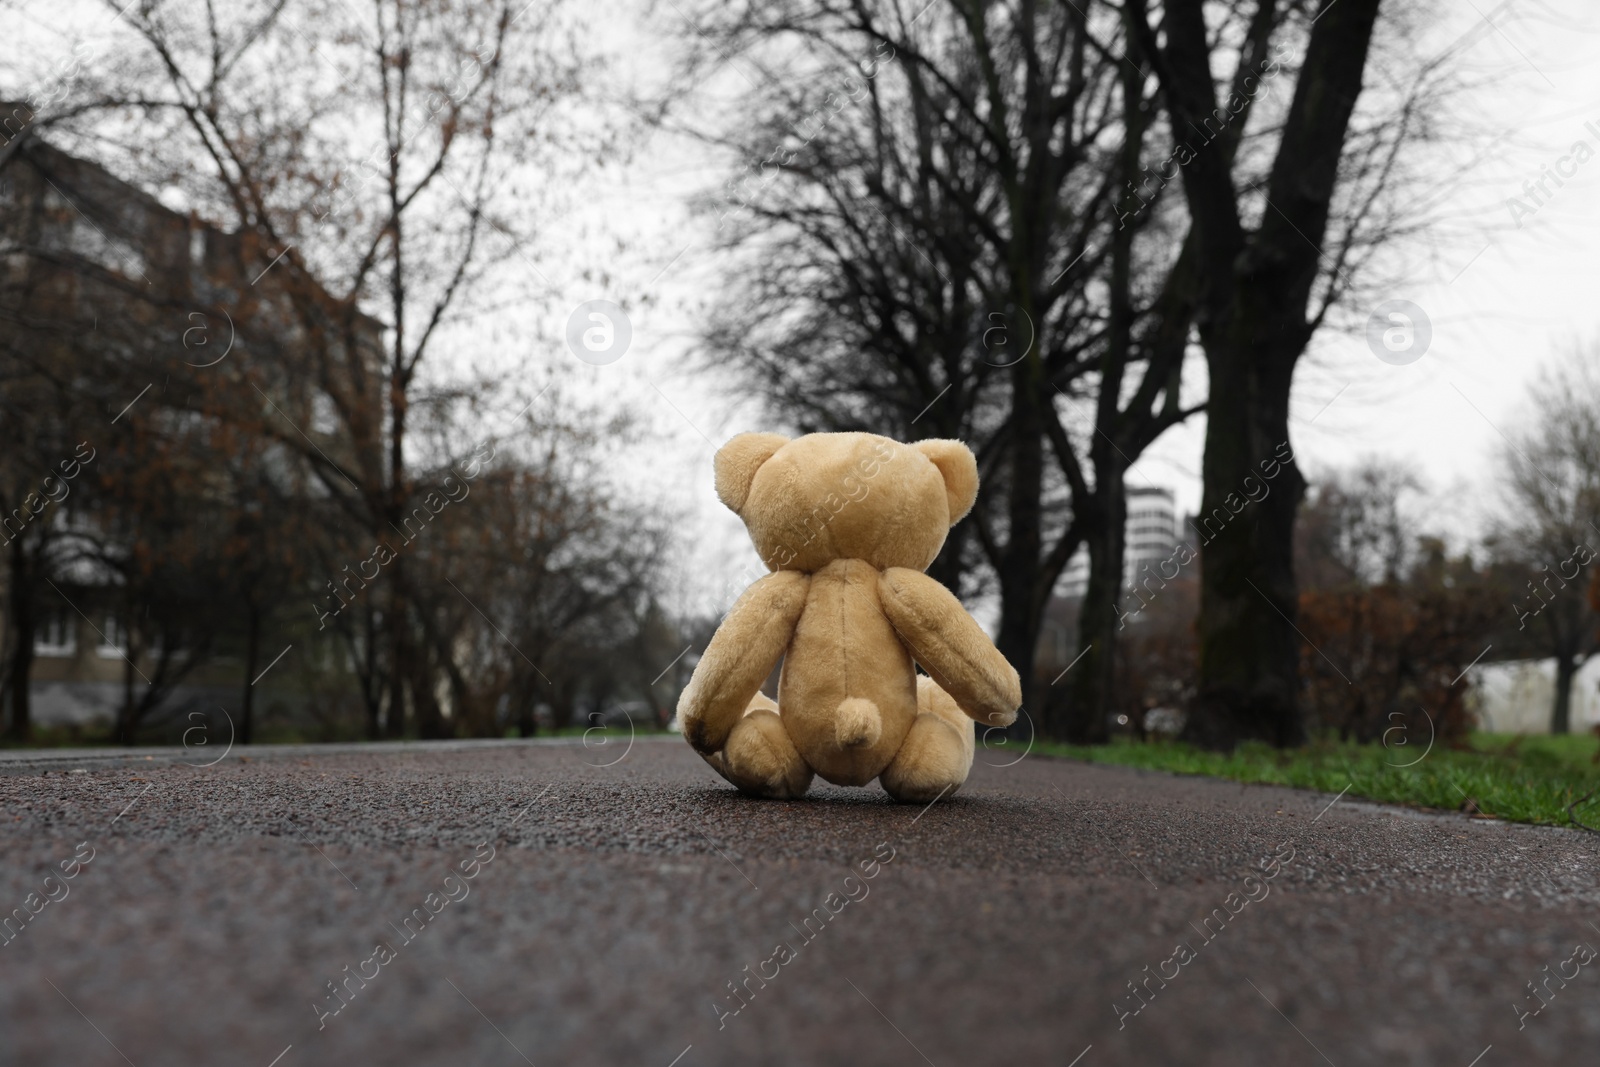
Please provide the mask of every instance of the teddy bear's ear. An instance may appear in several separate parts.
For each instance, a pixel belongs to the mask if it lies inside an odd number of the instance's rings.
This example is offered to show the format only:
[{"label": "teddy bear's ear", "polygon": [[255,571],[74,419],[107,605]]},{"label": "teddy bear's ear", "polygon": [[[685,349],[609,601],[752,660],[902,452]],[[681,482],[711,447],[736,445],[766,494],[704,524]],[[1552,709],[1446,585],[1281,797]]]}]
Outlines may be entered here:
[{"label": "teddy bear's ear", "polygon": [[952,526],[970,511],[975,501],[978,489],[978,473],[974,454],[963,442],[949,439],[926,439],[913,443],[914,447],[934,463],[944,480]]},{"label": "teddy bear's ear", "polygon": [[778,434],[749,432],[736,435],[717,451],[714,458],[715,487],[720,500],[735,513],[741,513],[757,471],[776,451],[789,442],[788,438]]}]

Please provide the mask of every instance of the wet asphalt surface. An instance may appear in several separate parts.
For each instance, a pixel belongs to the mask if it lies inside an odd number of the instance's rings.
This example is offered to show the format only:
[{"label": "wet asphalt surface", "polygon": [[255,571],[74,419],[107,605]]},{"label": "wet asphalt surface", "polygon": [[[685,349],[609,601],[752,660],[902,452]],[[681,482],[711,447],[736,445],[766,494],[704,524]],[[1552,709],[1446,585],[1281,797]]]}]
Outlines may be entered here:
[{"label": "wet asphalt surface", "polygon": [[1419,1064],[1472,1067],[1600,1061],[1600,962],[1575,963],[1579,943],[1600,947],[1600,863],[1592,835],[1378,807],[1325,795],[1111,768],[982,750],[966,788],[926,809],[895,805],[879,790],[816,786],[803,802],[754,801],[737,796],[678,739],[640,739],[619,763],[621,744],[473,743],[258,749],[203,768],[194,753],[0,755],[0,909],[43,907],[0,951],[0,1064],[153,1065],[474,1064],[799,1065]]}]

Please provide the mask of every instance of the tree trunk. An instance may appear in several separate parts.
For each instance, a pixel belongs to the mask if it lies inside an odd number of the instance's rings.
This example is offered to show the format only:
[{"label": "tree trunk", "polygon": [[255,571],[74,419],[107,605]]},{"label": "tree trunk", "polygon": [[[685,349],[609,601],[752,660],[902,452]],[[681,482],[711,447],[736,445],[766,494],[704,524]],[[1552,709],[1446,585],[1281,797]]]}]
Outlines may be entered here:
[{"label": "tree trunk", "polygon": [[389,611],[386,620],[388,624],[391,660],[389,667],[389,687],[390,698],[385,717],[385,736],[391,739],[398,739],[404,734],[405,710],[406,674],[409,652],[405,629],[405,605],[402,583],[403,558],[397,558],[392,565]]},{"label": "tree trunk", "polygon": [[[398,532],[410,499],[404,463],[404,443],[407,430],[409,376],[406,370],[406,280],[400,196],[400,135],[396,129],[387,136],[392,149],[388,162],[389,234],[393,258],[390,275],[390,305],[393,318],[388,387],[388,404],[390,416],[388,524]],[[399,738],[403,731],[405,678],[411,666],[407,658],[410,644],[406,632],[407,593],[404,578],[406,560],[402,555],[393,561],[390,606],[391,649],[394,659],[390,666],[392,696],[387,731],[389,738]],[[386,72],[383,87],[387,109],[390,89]],[[387,537],[387,531],[380,531],[380,536]]]},{"label": "tree trunk", "polygon": [[1293,461],[1288,432],[1289,379],[1302,341],[1294,336],[1275,352],[1272,345],[1216,345],[1208,352],[1212,381],[1203,464],[1204,489],[1198,525],[1201,544],[1201,573],[1199,635],[1200,668],[1199,691],[1185,730],[1185,739],[1209,748],[1229,749],[1243,740],[1260,740],[1280,747],[1302,744],[1306,736],[1297,697],[1301,638],[1296,628],[1297,600],[1292,551],[1294,518],[1306,485]]},{"label": "tree trunk", "polygon": [[[1250,738],[1291,746],[1306,736],[1296,699],[1300,639],[1294,624],[1297,602],[1292,562],[1293,517],[1305,488],[1288,444],[1287,411],[1294,366],[1313,333],[1308,314],[1312,289],[1324,265],[1322,249],[1351,115],[1358,97],[1380,0],[1322,0],[1308,40],[1266,188],[1267,208],[1252,232],[1245,228],[1229,154],[1200,146],[1182,168],[1184,188],[1198,242],[1203,293],[1196,321],[1211,374],[1203,465],[1199,688],[1184,734],[1192,742],[1223,749]],[[1163,6],[1164,45],[1159,45],[1142,0],[1130,0],[1152,54],[1161,54],[1163,89],[1174,128],[1201,131],[1218,106],[1204,0],[1172,0]],[[1273,8],[1259,8],[1270,21]]]},{"label": "tree trunk", "polygon": [[1035,676],[1036,651],[1044,596],[1039,589],[1042,539],[1040,527],[1044,456],[1044,408],[1049,396],[1039,353],[1032,351],[1012,365],[1013,421],[1007,538],[998,569],[1001,603],[1001,616],[997,647],[1019,673],[1024,706],[1031,714],[1040,710],[1041,689]]},{"label": "tree trunk", "polygon": [[[1101,366],[1095,435],[1089,446],[1096,478],[1091,501],[1074,503],[1088,513],[1089,574],[1078,622],[1080,660],[1075,662],[1067,718],[1068,740],[1082,745],[1108,742],[1114,701],[1116,651],[1123,620],[1118,610],[1123,591],[1126,526],[1125,455],[1116,443],[1124,370],[1132,345],[1132,229],[1120,224],[1112,237],[1108,332]],[[1119,168],[1130,189],[1139,166],[1146,117],[1140,109],[1142,74],[1135,69],[1141,61],[1132,58],[1123,71],[1126,133]]]},{"label": "tree trunk", "polygon": [[520,737],[527,738],[535,736],[537,732],[537,722],[535,710],[536,703],[531,684],[518,681],[514,683],[511,690],[515,711],[517,728]]},{"label": "tree trunk", "polygon": [[369,602],[362,614],[362,626],[365,640],[360,645],[361,661],[355,661],[356,647],[354,640],[350,642],[352,660],[355,664],[359,679],[366,718],[366,736],[368,740],[378,740],[382,735],[382,722],[384,681],[379,672],[379,648],[380,636],[374,610]]},{"label": "tree trunk", "polygon": [[253,737],[253,696],[259,650],[260,612],[253,601],[247,606],[247,626],[244,681],[241,705],[241,719],[238,735],[241,744],[251,744]]},{"label": "tree trunk", "polygon": [[1115,669],[1117,644],[1127,620],[1118,607],[1123,598],[1126,527],[1126,497],[1120,464],[1113,471],[1102,470],[1097,476],[1095,516],[1086,533],[1085,542],[1089,551],[1088,583],[1080,607],[1078,657],[1067,679],[1071,692],[1066,723],[1068,741],[1077,744],[1103,744],[1110,739],[1110,719],[1115,703]]},{"label": "tree trunk", "polygon": [[16,741],[28,741],[31,737],[31,723],[30,684],[37,624],[32,577],[20,535],[12,539],[8,632],[12,644],[6,682],[5,704],[10,708],[9,736]]},{"label": "tree trunk", "polygon": [[116,735],[118,743],[129,746],[135,744],[138,718],[133,686],[134,666],[133,659],[135,652],[131,636],[131,627],[125,628],[123,676],[123,700],[116,723]]},{"label": "tree trunk", "polygon": [[1579,658],[1562,653],[1556,657],[1556,671],[1550,733],[1558,735],[1564,735],[1570,733],[1571,697],[1574,680],[1581,663]]},{"label": "tree trunk", "polygon": [[570,675],[557,675],[561,680],[554,683],[551,696],[552,718],[552,728],[557,731],[573,725],[576,714],[576,683]]},{"label": "tree trunk", "polygon": [[31,670],[34,659],[35,629],[30,618],[25,626],[13,615],[13,635],[15,643],[8,668],[6,701],[10,710],[9,736],[13,741],[25,742],[31,739]]},{"label": "tree trunk", "polygon": [[447,723],[442,714],[434,684],[436,675],[428,653],[424,650],[418,650],[411,656],[411,687],[412,701],[419,737],[425,740],[441,739],[453,736],[452,723]]}]

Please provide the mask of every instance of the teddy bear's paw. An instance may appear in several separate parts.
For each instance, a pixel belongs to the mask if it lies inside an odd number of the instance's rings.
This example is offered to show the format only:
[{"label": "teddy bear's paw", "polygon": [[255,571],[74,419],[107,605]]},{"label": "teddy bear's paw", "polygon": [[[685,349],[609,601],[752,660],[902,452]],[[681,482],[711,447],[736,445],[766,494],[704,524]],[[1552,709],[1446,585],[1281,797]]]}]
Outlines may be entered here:
[{"label": "teddy bear's paw", "polygon": [[1007,711],[990,713],[979,721],[984,725],[990,727],[1006,727],[1016,723],[1018,716],[1018,712],[1015,708]]},{"label": "teddy bear's paw", "polygon": [[879,779],[886,791],[896,802],[928,805],[941,798],[948,799],[958,791],[962,782],[945,781],[941,783],[934,781],[927,781],[922,783],[900,780],[892,788],[887,775]]},{"label": "teddy bear's paw", "polygon": [[971,744],[964,744],[962,735],[938,714],[918,714],[898,754],[880,776],[882,787],[897,801],[928,804],[941,795],[951,796],[967,778],[973,756]]},{"label": "teddy bear's paw", "polygon": [[811,783],[813,772],[797,751],[778,714],[767,709],[753,709],[742,718],[729,736],[722,753],[724,776],[742,791],[752,795],[777,799],[793,799],[803,796]]},{"label": "teddy bear's paw", "polygon": [[688,716],[681,720],[683,735],[690,745],[701,754],[708,757],[722,749],[726,741],[726,735],[719,736],[719,731],[714,730],[706,718],[699,716]]}]

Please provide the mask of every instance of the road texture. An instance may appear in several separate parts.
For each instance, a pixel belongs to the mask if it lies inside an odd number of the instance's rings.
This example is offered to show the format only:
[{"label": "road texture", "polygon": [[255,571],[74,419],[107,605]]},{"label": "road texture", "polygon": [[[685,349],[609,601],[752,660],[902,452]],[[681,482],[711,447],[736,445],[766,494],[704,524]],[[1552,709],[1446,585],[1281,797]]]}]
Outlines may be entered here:
[{"label": "road texture", "polygon": [[892,804],[881,791],[818,787],[802,802],[751,801],[735,794],[678,739],[639,739],[635,745],[532,742],[260,748],[199,768],[204,751],[0,756],[0,909],[43,907],[0,950],[0,1063],[34,1065],[643,1065],[855,1065],[1394,1064],[1458,1067],[1593,1063],[1600,1059],[1600,964],[1576,946],[1600,946],[1600,868],[1592,835],[1397,810],[1323,795],[1079,764],[982,750],[967,787],[925,809]]}]

